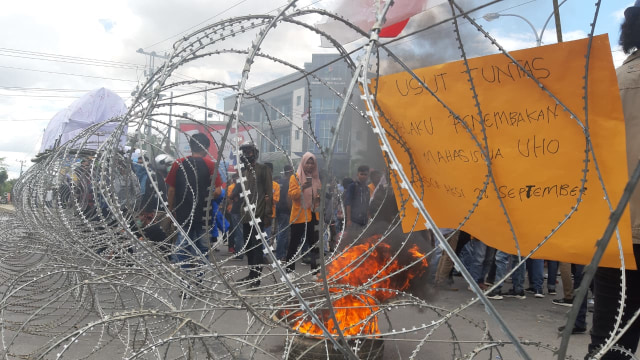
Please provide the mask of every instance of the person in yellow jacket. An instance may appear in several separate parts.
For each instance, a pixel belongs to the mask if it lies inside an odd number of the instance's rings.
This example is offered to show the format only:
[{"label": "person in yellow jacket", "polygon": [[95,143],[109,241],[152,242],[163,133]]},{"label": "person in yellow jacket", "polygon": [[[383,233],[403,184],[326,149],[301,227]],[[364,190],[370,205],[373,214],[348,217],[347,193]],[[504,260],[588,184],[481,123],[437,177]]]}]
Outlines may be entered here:
[{"label": "person in yellow jacket", "polygon": [[290,219],[291,227],[290,239],[286,258],[287,264],[287,271],[291,272],[295,270],[295,263],[294,258],[296,254],[300,255],[305,242],[309,245],[311,256],[311,266],[312,270],[317,269],[316,258],[318,251],[315,247],[319,237],[316,227],[318,224],[319,215],[317,212],[319,206],[321,183],[318,170],[316,158],[312,153],[308,152],[303,155],[297,170],[297,172],[290,177],[288,195],[292,202]]}]

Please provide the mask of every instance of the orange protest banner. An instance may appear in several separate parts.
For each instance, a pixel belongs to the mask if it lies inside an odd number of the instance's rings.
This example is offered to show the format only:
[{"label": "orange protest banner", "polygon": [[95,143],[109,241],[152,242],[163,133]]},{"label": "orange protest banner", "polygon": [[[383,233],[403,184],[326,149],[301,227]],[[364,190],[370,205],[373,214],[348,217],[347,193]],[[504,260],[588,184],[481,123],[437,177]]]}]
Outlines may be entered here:
[{"label": "orange protest banner", "polygon": [[[416,171],[411,174],[413,186],[439,227],[455,228],[468,217],[462,228],[488,245],[515,255],[517,242],[522,255],[526,255],[543,242],[532,257],[583,264],[589,262],[595,250],[595,245],[608,223],[610,213],[620,198],[628,178],[626,163],[625,130],[616,77],[607,36],[593,37],[589,60],[588,83],[588,113],[585,117],[584,93],[587,39],[517,51],[510,53],[526,72],[502,53],[469,60],[472,83],[462,61],[423,68],[414,72],[435,93],[434,97],[406,72],[380,77],[370,88],[376,92],[377,110],[387,134],[396,134],[390,138],[393,149],[407,172],[413,162]],[[634,267],[628,211],[618,225],[627,267]],[[621,261],[615,234],[601,262],[601,266],[618,267]],[[408,202],[402,228],[408,232],[415,223],[417,210]],[[475,102],[471,84],[477,94],[479,107]],[[540,82],[542,87],[527,75],[527,71]],[[606,202],[604,188],[612,205]],[[400,201],[396,183],[396,200]],[[602,181],[596,170],[596,160]]]}]

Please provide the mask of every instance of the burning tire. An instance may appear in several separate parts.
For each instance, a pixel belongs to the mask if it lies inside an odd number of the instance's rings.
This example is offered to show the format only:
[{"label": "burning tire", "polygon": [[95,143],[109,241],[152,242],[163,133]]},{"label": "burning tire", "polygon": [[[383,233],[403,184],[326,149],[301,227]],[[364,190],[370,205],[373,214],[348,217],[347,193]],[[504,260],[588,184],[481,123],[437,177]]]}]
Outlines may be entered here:
[{"label": "burning tire", "polygon": [[[324,339],[298,336],[293,338],[289,355],[289,359],[322,360],[330,359],[331,360],[341,360],[345,358],[344,354],[338,350],[328,341]],[[384,342],[380,339],[361,339],[357,354],[359,359],[378,360],[383,358],[384,348]],[[356,344],[356,340],[348,340],[349,346],[353,349]]]}]

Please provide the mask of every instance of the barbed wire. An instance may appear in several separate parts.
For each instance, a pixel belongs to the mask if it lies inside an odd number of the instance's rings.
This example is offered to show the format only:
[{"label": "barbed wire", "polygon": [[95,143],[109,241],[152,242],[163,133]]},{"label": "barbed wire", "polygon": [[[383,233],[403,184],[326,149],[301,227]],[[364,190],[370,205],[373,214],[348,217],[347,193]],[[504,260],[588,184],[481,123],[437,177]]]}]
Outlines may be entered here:
[{"label": "barbed wire", "polygon": [[[475,131],[455,110],[420,78],[394,50],[379,41],[379,32],[390,3],[385,3],[370,34],[335,13],[309,8],[297,9],[294,0],[273,15],[240,16],[203,27],[176,42],[167,61],[142,85],[126,115],[87,128],[70,141],[44,153],[14,186],[15,215],[0,212],[0,333],[3,359],[121,358],[126,359],[336,359],[428,358],[428,346],[445,343],[451,359],[530,357],[529,349],[535,349],[536,356],[567,358],[569,328],[559,349],[540,340],[519,338],[486,295],[503,284],[515,269],[483,291],[465,268],[423,201],[426,188],[418,163],[400,130],[382,108],[377,81],[385,60],[403,69],[462,126],[481,154],[486,172],[480,191],[456,227],[458,231],[473,217],[487,192],[499,192],[489,151],[489,136],[485,127]],[[278,159],[278,169],[296,165],[299,154],[313,148],[323,175],[317,225],[307,223],[319,236],[315,244],[305,237],[289,258],[278,257],[278,240],[291,226],[265,231],[254,180],[259,170],[243,161],[240,146],[248,139],[274,149],[268,157]],[[382,205],[371,212],[371,220],[359,230],[334,232],[337,215],[347,209],[336,182],[348,169],[338,169],[337,144],[356,126],[369,130],[379,148],[374,155],[385,165],[384,176],[401,189],[396,198],[391,187],[382,188],[382,204],[394,204],[391,212]],[[491,44],[575,120],[587,140],[580,189],[574,206],[531,252],[521,253],[516,229],[506,205],[500,201],[504,223],[511,231],[521,266],[566,223],[579,206],[586,187],[588,164],[597,162],[589,138],[589,126],[503,48],[469,13],[459,2],[450,1],[447,19],[429,27],[450,27],[454,33],[477,112],[483,118],[460,26],[462,20]],[[175,199],[175,207],[205,197],[204,217],[193,205],[184,221],[168,205],[167,164],[155,161],[159,154],[180,158],[190,155],[185,146],[197,131],[212,134],[216,149],[206,151],[216,164],[207,189],[187,180],[185,198]],[[298,67],[269,42],[284,26],[328,39],[337,52],[327,63]],[[433,301],[431,262],[441,250],[449,256],[476,296],[445,307]],[[228,228],[216,222],[231,204],[231,193],[218,200],[212,196],[218,175],[238,188],[245,221],[258,243],[246,242],[232,252],[221,251],[235,246],[234,232],[247,227],[233,221]],[[355,60],[331,35],[304,21],[309,15],[343,23],[344,29],[368,37]],[[314,101],[328,95],[340,100],[328,136],[313,125]],[[293,75],[252,89],[248,79],[272,67],[286,68]],[[186,80],[179,72],[187,65],[234,73],[233,80],[214,76]],[[496,336],[486,322],[473,319],[465,312],[479,300],[507,338]],[[303,100],[298,109],[283,109],[276,101],[287,88],[296,88]],[[257,280],[246,282],[245,275],[256,268],[236,260],[260,251],[263,263]],[[200,94],[207,93],[226,103],[223,111],[201,103]],[[287,270],[313,256],[319,257],[319,269]],[[345,71],[338,84],[320,74],[333,65]],[[197,121],[184,114],[200,113],[221,115],[223,122]],[[627,350],[614,346],[620,322],[599,355],[609,348],[632,357]],[[180,239],[195,250],[178,260]],[[406,151],[410,166],[403,165],[395,149]],[[604,239],[608,241],[619,218],[613,217]],[[206,231],[200,238],[191,235],[201,221]],[[301,146],[295,151],[290,139],[299,131]],[[193,171],[191,164],[177,161],[179,172]],[[599,168],[594,168],[613,212]],[[585,280],[593,275],[598,260],[585,271]],[[284,128],[290,135],[288,143],[276,134]],[[574,302],[587,294],[584,280]],[[625,194],[629,196],[638,179],[633,178]],[[607,243],[601,243],[594,259],[601,255]],[[407,219],[410,207],[418,211],[414,218]],[[567,322],[575,320],[575,307]],[[291,178],[300,188],[302,179]],[[208,235],[218,226],[218,236]],[[424,225],[432,230],[417,231]]]}]

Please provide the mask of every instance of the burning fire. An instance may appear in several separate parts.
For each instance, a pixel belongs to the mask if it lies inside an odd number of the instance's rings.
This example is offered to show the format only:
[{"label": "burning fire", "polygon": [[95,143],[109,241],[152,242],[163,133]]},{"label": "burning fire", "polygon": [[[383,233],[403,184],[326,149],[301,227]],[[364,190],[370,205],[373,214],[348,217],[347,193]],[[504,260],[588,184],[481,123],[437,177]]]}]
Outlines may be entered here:
[{"label": "burning fire", "polygon": [[[374,236],[367,239],[365,243],[352,247],[340,257],[335,259],[327,265],[327,275],[332,286],[329,291],[337,295],[344,294],[332,302],[338,325],[345,335],[374,334],[379,334],[377,315],[379,309],[378,304],[397,296],[397,291],[402,291],[408,289],[412,279],[421,276],[427,269],[427,260],[415,244],[408,250],[409,260],[400,260],[397,255],[393,259],[390,246],[385,243],[376,243],[381,236]],[[292,320],[294,329],[312,335],[322,335],[322,329],[315,324],[301,311],[295,312],[285,312],[285,316]],[[337,334],[336,326],[327,309],[320,312],[318,316],[331,333]],[[364,284],[368,285],[356,293],[346,293]],[[407,264],[419,261],[408,268],[403,269]]]}]

